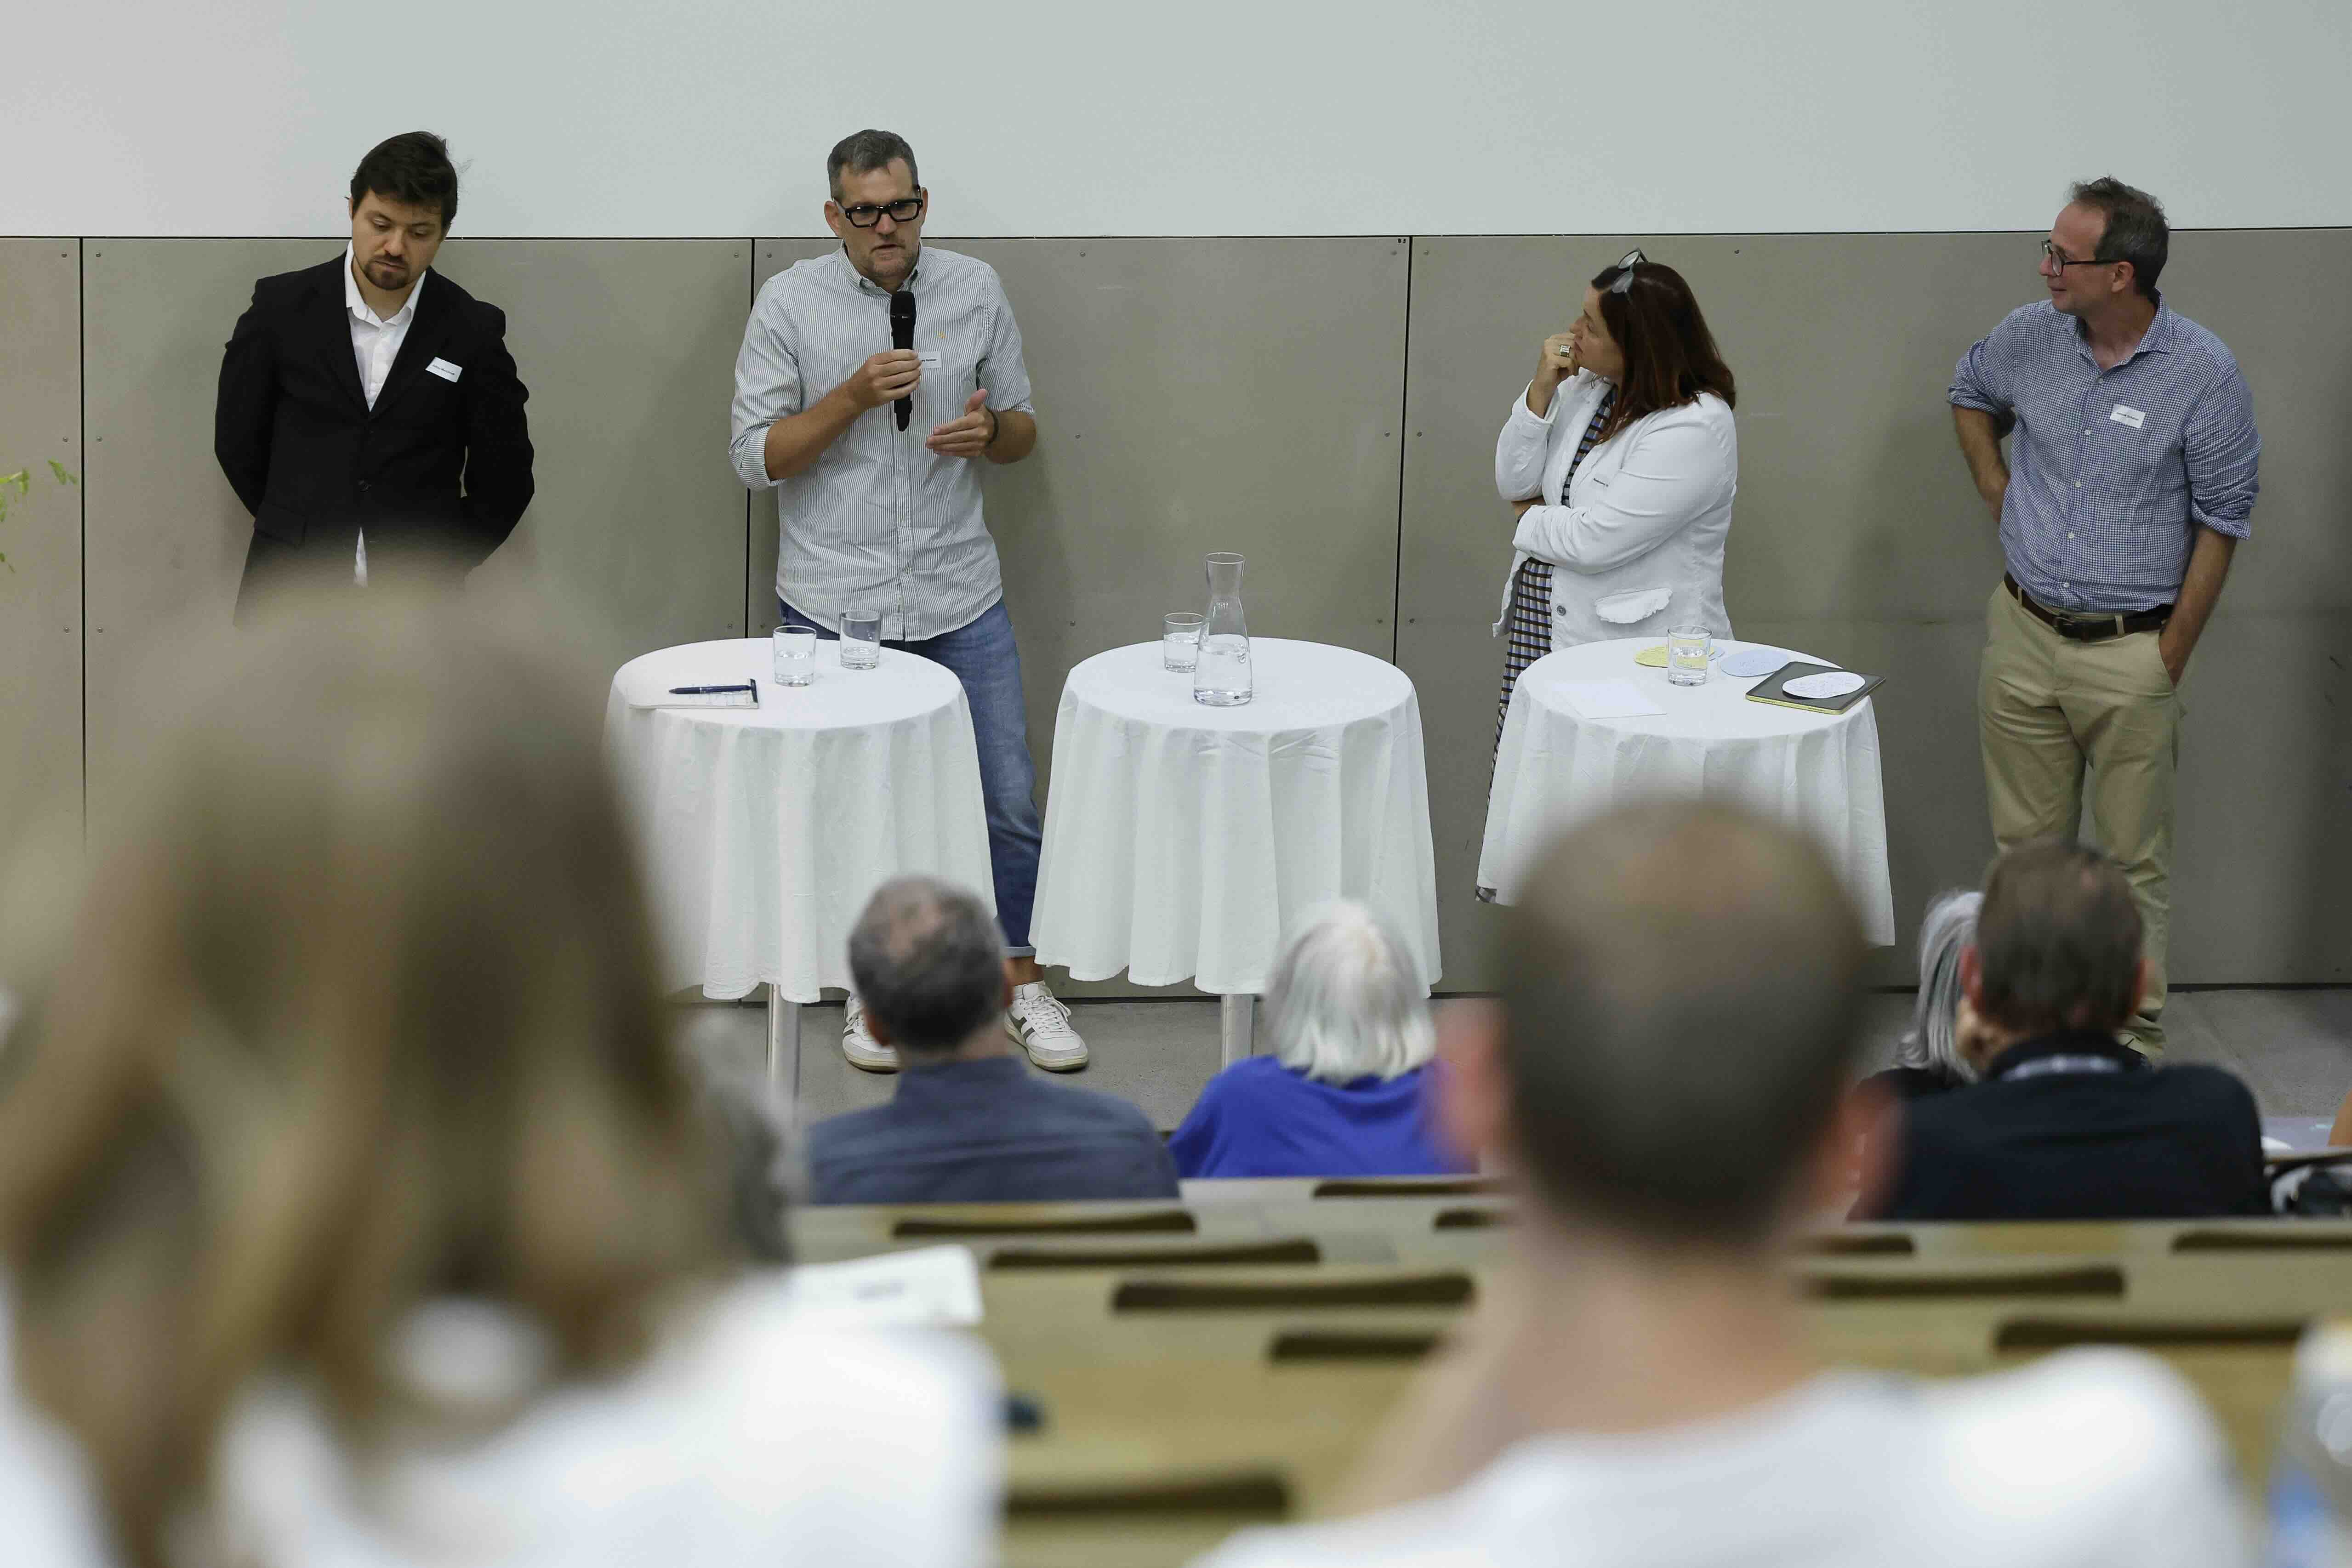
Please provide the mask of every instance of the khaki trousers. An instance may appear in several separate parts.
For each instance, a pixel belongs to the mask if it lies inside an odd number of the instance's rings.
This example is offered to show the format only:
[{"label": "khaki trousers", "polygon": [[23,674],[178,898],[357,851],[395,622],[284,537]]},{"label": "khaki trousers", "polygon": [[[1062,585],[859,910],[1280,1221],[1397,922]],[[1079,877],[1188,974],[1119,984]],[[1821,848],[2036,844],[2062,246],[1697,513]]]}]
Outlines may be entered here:
[{"label": "khaki trousers", "polygon": [[2092,838],[2124,870],[2144,922],[2144,949],[2150,969],[2147,993],[2127,1029],[2138,1047],[2151,1055],[2161,1054],[2178,737],[2185,708],[2158,652],[2158,632],[2143,632],[2093,643],[2068,640],[2026,612],[2004,586],[1995,586],[1987,612],[1987,638],[1979,686],[1980,742],[1992,827],[2000,849],[2044,835],[2074,836],[2081,821],[2087,773]]}]

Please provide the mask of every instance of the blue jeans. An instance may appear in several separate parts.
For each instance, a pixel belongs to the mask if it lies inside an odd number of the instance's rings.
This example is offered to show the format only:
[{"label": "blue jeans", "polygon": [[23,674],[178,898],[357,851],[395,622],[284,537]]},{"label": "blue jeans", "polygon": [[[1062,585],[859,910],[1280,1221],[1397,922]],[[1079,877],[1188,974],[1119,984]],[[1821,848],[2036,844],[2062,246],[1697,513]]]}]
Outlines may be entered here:
[{"label": "blue jeans", "polygon": [[[1019,655],[1009,614],[1001,600],[971,623],[935,638],[884,644],[938,663],[956,675],[964,689],[973,722],[991,854],[994,896],[1009,956],[1034,956],[1029,930],[1042,845],[1042,821],[1034,800],[1035,771],[1026,743],[1024,702]],[[779,599],[783,625],[811,629],[824,641],[837,636]]]}]

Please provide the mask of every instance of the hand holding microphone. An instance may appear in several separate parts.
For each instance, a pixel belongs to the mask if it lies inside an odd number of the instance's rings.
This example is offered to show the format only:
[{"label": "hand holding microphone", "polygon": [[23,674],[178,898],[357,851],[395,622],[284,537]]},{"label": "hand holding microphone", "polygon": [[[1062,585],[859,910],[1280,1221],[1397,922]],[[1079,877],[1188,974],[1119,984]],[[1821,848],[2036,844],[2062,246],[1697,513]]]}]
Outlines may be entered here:
[{"label": "hand holding microphone", "polygon": [[872,410],[908,397],[919,382],[921,367],[919,356],[912,351],[887,350],[871,355],[850,378],[849,386],[861,410]]}]

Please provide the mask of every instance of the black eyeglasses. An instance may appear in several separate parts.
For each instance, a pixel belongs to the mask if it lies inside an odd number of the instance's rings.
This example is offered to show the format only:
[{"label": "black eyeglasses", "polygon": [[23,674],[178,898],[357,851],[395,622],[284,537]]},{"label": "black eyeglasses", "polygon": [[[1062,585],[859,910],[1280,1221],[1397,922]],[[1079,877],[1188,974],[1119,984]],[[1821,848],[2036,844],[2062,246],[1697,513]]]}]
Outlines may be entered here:
[{"label": "black eyeglasses", "polygon": [[1648,259],[1640,248],[1635,248],[1625,255],[1616,265],[1619,275],[1610,285],[1609,292],[1621,296],[1629,294],[1634,277],[1633,267]]},{"label": "black eyeglasses", "polygon": [[2119,258],[2091,257],[2078,260],[2065,256],[2052,242],[2045,238],[2041,244],[2042,254],[2045,259],[2055,263],[2062,270],[2067,267],[2082,265],[2111,265]]},{"label": "black eyeglasses", "polygon": [[895,223],[902,224],[913,221],[922,211],[925,198],[920,194],[879,204],[861,204],[842,208],[845,218],[854,226],[861,228],[874,228],[886,213]]}]

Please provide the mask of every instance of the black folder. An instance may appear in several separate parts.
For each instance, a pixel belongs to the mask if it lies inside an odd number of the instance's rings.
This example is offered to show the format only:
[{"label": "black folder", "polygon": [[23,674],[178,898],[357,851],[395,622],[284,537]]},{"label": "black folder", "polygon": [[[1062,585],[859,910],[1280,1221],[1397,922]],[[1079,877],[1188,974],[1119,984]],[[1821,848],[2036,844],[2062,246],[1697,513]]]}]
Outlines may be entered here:
[{"label": "black folder", "polygon": [[1785,688],[1790,681],[1809,675],[1837,671],[1840,667],[1794,660],[1759,683],[1747,695],[1748,700],[1832,715],[1843,714],[1883,685],[1885,677],[1879,675],[1864,675],[1864,685],[1857,690],[1834,698],[1814,699],[1788,695]]}]

